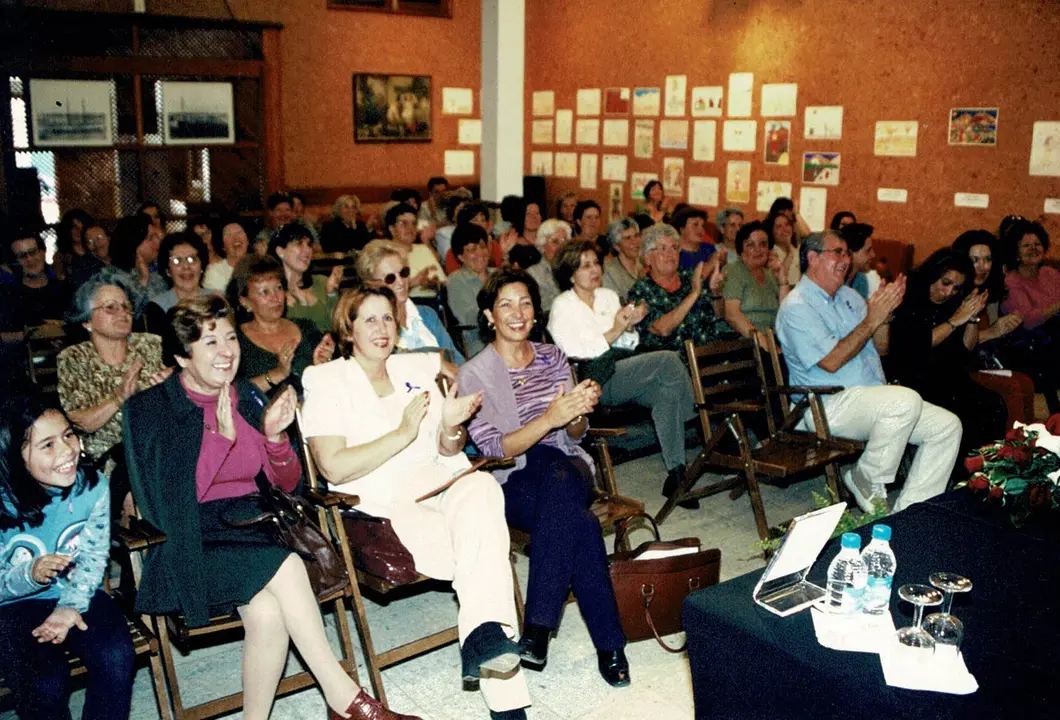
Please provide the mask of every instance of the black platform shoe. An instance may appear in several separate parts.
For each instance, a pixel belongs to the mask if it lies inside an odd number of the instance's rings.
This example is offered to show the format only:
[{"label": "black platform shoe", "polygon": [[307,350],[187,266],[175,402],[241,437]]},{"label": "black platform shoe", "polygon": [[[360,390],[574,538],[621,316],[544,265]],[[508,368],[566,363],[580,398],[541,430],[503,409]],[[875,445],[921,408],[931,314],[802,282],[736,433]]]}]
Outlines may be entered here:
[{"label": "black platform shoe", "polygon": [[[677,492],[678,488],[686,473],[686,469],[684,465],[679,465],[669,471],[663,487],[662,493],[666,498],[670,498],[673,493]],[[685,500],[677,503],[678,507],[686,509],[699,509],[700,505],[698,498],[690,500]]]},{"label": "black platform shoe", "polygon": [[553,631],[545,627],[528,623],[524,627],[523,634],[519,644],[519,653],[524,667],[535,670],[543,670],[547,661],[548,645]]},{"label": "black platform shoe", "polygon": [[486,622],[475,628],[465,640],[461,648],[463,677],[465,684],[471,683],[484,675],[506,674],[516,669],[520,661],[520,646],[506,636],[499,622]]},{"label": "black platform shoe", "polygon": [[490,710],[490,716],[491,720],[526,720],[527,717],[525,709],[518,709],[503,711],[498,711]]},{"label": "black platform shoe", "polygon": [[601,676],[613,687],[624,687],[630,685],[630,675],[628,662],[623,649],[612,651],[597,651],[598,657],[598,665]]}]

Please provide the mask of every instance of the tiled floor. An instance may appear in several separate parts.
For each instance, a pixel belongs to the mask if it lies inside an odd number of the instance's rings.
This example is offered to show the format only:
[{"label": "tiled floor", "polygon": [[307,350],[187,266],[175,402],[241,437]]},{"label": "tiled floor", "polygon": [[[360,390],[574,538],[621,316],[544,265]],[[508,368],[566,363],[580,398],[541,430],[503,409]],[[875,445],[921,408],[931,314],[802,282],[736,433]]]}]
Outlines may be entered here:
[{"label": "tiled floor", "polygon": [[[576,605],[568,605],[558,636],[551,644],[548,665],[542,673],[526,672],[534,704],[527,715],[534,720],[664,718],[671,720],[693,717],[692,690],[686,656],[666,653],[652,641],[638,642],[627,647],[633,685],[623,689],[612,689],[598,676],[594,650]],[[460,690],[458,649],[453,645],[387,670],[382,674],[392,708],[431,720],[461,720],[489,717],[480,695]],[[662,527],[664,539],[697,535],[705,546],[722,549],[722,581],[763,566],[753,544],[758,539],[746,494],[733,502],[726,492],[704,500],[699,511],[677,509]],[[370,604],[368,612],[377,647],[389,647],[409,639],[408,635],[446,627],[455,622],[456,606],[451,593],[427,593],[382,607]],[[179,661],[179,675],[186,704],[236,691],[240,685],[240,642],[202,649]],[[660,489],[664,473],[660,456],[656,454],[618,465],[617,480],[621,491],[645,501],[652,514],[663,504]],[[822,477],[787,488],[763,487],[763,499],[772,524],[812,508],[811,490],[822,490]],[[277,701],[271,718],[278,720],[327,717],[320,691],[312,688]],[[150,675],[145,667],[136,675],[132,718],[144,720],[158,718]],[[527,559],[520,556],[517,568],[525,590]],[[75,718],[82,701],[78,692],[73,699]],[[633,536],[634,544],[649,538],[646,531]],[[293,653],[287,670],[301,667]],[[683,639],[683,634],[668,638],[672,643]],[[8,712],[0,720],[14,718]]]}]

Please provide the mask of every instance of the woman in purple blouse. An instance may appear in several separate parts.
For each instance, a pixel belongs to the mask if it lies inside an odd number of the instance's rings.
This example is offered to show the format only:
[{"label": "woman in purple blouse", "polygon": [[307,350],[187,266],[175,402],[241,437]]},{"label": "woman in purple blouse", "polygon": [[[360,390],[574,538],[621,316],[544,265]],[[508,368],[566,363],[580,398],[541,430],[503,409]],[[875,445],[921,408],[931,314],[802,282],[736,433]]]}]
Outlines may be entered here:
[{"label": "woman in purple blouse", "polygon": [[573,590],[597,651],[599,669],[605,680],[616,688],[630,683],[628,663],[624,653],[625,639],[621,626],[600,525],[590,510],[593,470],[592,461],[577,443],[588,429],[587,416],[599,401],[601,387],[590,379],[574,386],[565,354],[556,346],[529,341],[540,307],[537,283],[524,271],[504,268],[489,277],[478,297],[480,332],[492,343],[459,369],[460,393],[483,392],[482,408],[469,424],[470,436],[485,455],[516,457],[515,468],[494,473],[503,488],[508,525],[532,533],[525,625],[519,649],[526,667],[539,670],[545,666],[550,635],[556,630],[569,592]]}]

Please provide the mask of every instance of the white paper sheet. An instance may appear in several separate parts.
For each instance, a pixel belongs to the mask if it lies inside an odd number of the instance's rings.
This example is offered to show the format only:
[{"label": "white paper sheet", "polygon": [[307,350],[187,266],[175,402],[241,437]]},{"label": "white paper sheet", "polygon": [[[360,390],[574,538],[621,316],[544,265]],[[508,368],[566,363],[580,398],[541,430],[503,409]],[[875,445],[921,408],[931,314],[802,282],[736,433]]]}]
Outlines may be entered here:
[{"label": "white paper sheet", "polygon": [[692,88],[691,113],[692,117],[722,117],[724,88],[720,86],[701,86]]},{"label": "white paper sheet", "polygon": [[458,122],[458,143],[464,145],[481,145],[482,127],[482,122],[478,119],[473,119],[461,118]]},{"label": "white paper sheet", "polygon": [[446,176],[473,176],[475,173],[475,153],[471,150],[446,150],[444,154],[444,172]]},{"label": "white paper sheet", "polygon": [[982,209],[987,209],[989,206],[989,194],[957,192],[954,196],[954,205],[957,207],[964,207]]},{"label": "white paper sheet", "polygon": [[758,181],[757,185],[756,202],[756,211],[764,213],[768,213],[775,199],[779,197],[791,197],[792,189],[792,183],[788,182],[774,181]]},{"label": "white paper sheet", "polygon": [[549,177],[553,175],[553,152],[542,152],[536,151],[531,153],[531,174]]},{"label": "white paper sheet", "polygon": [[648,159],[652,157],[654,146],[654,120],[638,120],[635,121],[634,132],[634,156],[637,158]]},{"label": "white paper sheet", "polygon": [[659,130],[659,145],[660,149],[680,150],[686,150],[688,147],[688,134],[689,132],[688,121],[684,120],[661,120]]},{"label": "white paper sheet", "polygon": [[555,145],[570,145],[572,142],[573,128],[573,111],[570,109],[561,109],[556,110],[555,121]]},{"label": "white paper sheet", "polygon": [[1033,126],[1029,168],[1029,174],[1033,176],[1060,176],[1060,122],[1053,122],[1037,121]]},{"label": "white paper sheet", "polygon": [[604,146],[617,147],[627,147],[629,143],[629,119],[604,119],[602,129],[602,143]]},{"label": "white paper sheet", "polygon": [[924,691],[930,691],[961,695],[973,694],[979,687],[975,677],[968,671],[962,653],[954,652],[948,648],[938,649],[932,654],[924,653],[918,649],[900,645],[894,635],[892,641],[880,652],[880,660],[885,681],[889,686]]},{"label": "white paper sheet", "polygon": [[1060,198],[1046,198],[1044,202],[1043,213],[1048,214],[1055,214],[1060,213]]},{"label": "white paper sheet", "polygon": [[597,189],[598,166],[599,162],[598,155],[594,153],[583,153],[580,158],[580,189]]},{"label": "white paper sheet", "polygon": [[554,100],[555,96],[554,91],[535,91],[532,95],[532,113],[534,117],[545,116],[551,116],[554,111]]},{"label": "white paper sheet", "polygon": [[625,182],[627,178],[627,156],[614,154],[604,154],[602,158],[601,172],[602,179],[606,181]]},{"label": "white paper sheet", "polygon": [[894,641],[896,629],[890,611],[879,615],[872,615],[861,613],[846,615],[831,613],[823,605],[814,605],[811,609],[811,616],[817,640],[820,645],[838,651],[873,653],[879,653]]},{"label": "white paper sheet", "polygon": [[577,153],[556,152],[554,158],[554,177],[561,177],[574,178],[578,176],[578,157]]},{"label": "white paper sheet", "polygon": [[694,122],[693,145],[693,161],[713,162],[715,158],[716,136],[716,121],[712,120],[698,120]]},{"label": "white paper sheet", "polygon": [[695,176],[688,177],[688,200],[689,204],[698,206],[715,207],[719,206],[719,178],[715,177]]},{"label": "white paper sheet", "polygon": [[795,518],[785,537],[783,544],[774,556],[762,577],[762,582],[768,582],[802,572],[811,567],[832,534],[846,506],[843,501],[828,507],[813,511]]},{"label": "white paper sheet", "polygon": [[723,150],[730,152],[753,152],[756,146],[757,130],[757,121],[751,120],[725,120],[723,126]]},{"label": "white paper sheet", "polygon": [[908,199],[908,190],[900,188],[877,188],[877,198],[878,202],[906,203]]},{"label": "white paper sheet", "polygon": [[585,145],[594,146],[599,145],[600,119],[578,119],[576,122],[575,140],[577,145]]},{"label": "white paper sheet", "polygon": [[661,89],[656,87],[652,88],[637,87],[633,91],[633,116],[658,116],[660,111],[661,97]]},{"label": "white paper sheet", "polygon": [[874,155],[881,156],[915,157],[917,153],[918,121],[878,121],[875,126],[874,147]]},{"label": "white paper sheet", "polygon": [[534,120],[532,124],[532,144],[539,145],[548,145],[553,143],[553,122],[550,118],[546,120]]},{"label": "white paper sheet", "polygon": [[465,115],[473,113],[473,94],[471,88],[464,88],[442,87],[442,110],[443,114],[452,114]]},{"label": "white paper sheet", "polygon": [[815,140],[838,140],[842,138],[843,106],[806,106],[804,116],[804,138]]},{"label": "white paper sheet", "polygon": [[592,116],[600,114],[601,104],[601,91],[598,87],[588,89],[579,89],[577,92],[576,103],[577,115],[582,116]]},{"label": "white paper sheet", "polygon": [[800,190],[799,207],[799,213],[813,232],[821,232],[826,228],[827,206],[827,189],[823,187],[802,186]]},{"label": "white paper sheet", "polygon": [[752,113],[753,89],[753,83],[754,77],[753,73],[731,73],[729,77],[728,94],[728,117],[750,117]]},{"label": "white paper sheet", "polygon": [[664,114],[668,117],[683,117],[685,114],[686,90],[687,84],[687,76],[683,75],[666,76],[666,92]]},{"label": "white paper sheet", "polygon": [[797,84],[791,83],[789,84],[764,84],[761,89],[761,116],[766,117],[792,117],[796,115],[797,107]]}]

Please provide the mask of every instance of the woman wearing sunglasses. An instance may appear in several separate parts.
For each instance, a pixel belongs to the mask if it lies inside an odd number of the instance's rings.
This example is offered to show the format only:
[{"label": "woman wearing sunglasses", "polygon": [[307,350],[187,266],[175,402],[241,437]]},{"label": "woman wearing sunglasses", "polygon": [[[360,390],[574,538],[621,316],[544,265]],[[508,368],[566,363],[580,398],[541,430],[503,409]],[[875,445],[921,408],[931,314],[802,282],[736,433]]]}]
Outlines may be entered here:
[{"label": "woman wearing sunglasses", "polygon": [[465,358],[457,349],[438,315],[432,308],[416,304],[409,299],[410,281],[410,269],[405,249],[393,241],[377,240],[369,243],[359,255],[356,264],[357,272],[363,284],[374,287],[387,287],[393,292],[397,300],[397,309],[400,332],[396,346],[398,350],[411,351],[441,350],[449,353],[452,361],[459,365],[465,363]]}]

